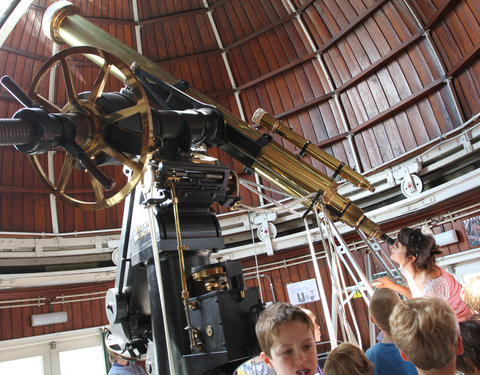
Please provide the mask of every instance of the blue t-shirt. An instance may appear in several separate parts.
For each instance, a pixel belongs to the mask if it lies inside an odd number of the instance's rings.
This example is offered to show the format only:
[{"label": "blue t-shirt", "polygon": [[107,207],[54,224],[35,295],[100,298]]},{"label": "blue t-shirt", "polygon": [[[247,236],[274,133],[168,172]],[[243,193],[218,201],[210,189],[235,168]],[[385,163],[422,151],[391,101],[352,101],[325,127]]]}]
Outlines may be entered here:
[{"label": "blue t-shirt", "polygon": [[109,375],[146,375],[146,372],[139,366],[133,363],[131,363],[127,366],[123,366],[118,364],[119,363],[114,362],[108,374]]},{"label": "blue t-shirt", "polygon": [[418,375],[418,371],[411,362],[403,360],[398,349],[394,343],[384,343],[380,342],[365,351],[366,356],[374,365],[374,375],[382,375],[386,374],[391,375]]}]

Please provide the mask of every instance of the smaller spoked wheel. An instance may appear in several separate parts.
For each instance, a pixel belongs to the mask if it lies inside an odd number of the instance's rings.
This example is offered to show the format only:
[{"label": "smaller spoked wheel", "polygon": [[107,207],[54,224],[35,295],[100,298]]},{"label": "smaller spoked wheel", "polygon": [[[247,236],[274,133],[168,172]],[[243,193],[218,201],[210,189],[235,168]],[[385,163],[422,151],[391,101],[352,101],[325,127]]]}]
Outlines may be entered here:
[{"label": "smaller spoked wheel", "polygon": [[[31,99],[51,114],[57,114],[61,117],[68,118],[74,129],[74,139],[64,143],[60,139],[59,146],[49,155],[30,155],[34,169],[48,189],[58,198],[77,208],[86,209],[101,209],[110,207],[122,201],[133,189],[141,178],[148,160],[152,157],[153,133],[151,112],[146,94],[141,84],[130,68],[118,58],[102,50],[92,47],[73,47],[64,50],[49,59],[42,67],[33,80],[29,93]],[[118,91],[125,85],[129,88],[128,105],[106,111],[99,104],[105,91]],[[117,147],[105,134],[115,133],[116,128],[128,136],[122,137],[136,140],[135,153],[123,147]],[[124,176],[119,165],[128,168],[129,179]],[[56,93],[48,89],[54,78]],[[133,122],[135,126],[125,127],[129,122]],[[77,88],[81,90],[84,94],[78,94]],[[83,166],[94,164],[91,168]]]}]

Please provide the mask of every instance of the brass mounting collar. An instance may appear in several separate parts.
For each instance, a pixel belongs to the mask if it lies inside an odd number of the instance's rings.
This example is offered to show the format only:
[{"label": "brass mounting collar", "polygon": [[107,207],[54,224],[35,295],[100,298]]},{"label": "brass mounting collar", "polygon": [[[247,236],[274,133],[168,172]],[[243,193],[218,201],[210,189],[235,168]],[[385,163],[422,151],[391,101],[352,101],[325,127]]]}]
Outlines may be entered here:
[{"label": "brass mounting collar", "polygon": [[64,44],[64,43],[59,34],[60,26],[64,19],[69,16],[72,15],[80,14],[80,8],[68,1],[57,1],[47,8],[44,16],[42,25],[42,29],[46,36],[53,40],[55,42],[59,44]]}]

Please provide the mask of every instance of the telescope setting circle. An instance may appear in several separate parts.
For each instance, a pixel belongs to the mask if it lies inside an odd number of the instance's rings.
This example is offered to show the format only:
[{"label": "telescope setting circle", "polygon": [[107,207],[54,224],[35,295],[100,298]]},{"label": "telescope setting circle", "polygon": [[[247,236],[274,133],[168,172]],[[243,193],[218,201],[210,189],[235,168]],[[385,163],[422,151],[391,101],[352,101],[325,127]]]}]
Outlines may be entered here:
[{"label": "telescope setting circle", "polygon": [[[116,56],[95,47],[73,47],[63,50],[46,61],[34,78],[29,91],[29,97],[51,114],[58,114],[70,119],[75,129],[75,141],[69,143],[71,147],[60,146],[55,149],[53,178],[49,177],[46,157],[38,155],[29,155],[34,169],[48,189],[58,198],[77,208],[93,210],[111,207],[124,199],[134,188],[141,178],[148,160],[152,158],[153,134],[152,116],[147,96],[140,82],[130,68]],[[106,127],[120,127],[119,122],[132,117],[141,125],[141,129],[128,129],[142,142],[136,155],[119,150],[104,138]],[[107,113],[97,103],[105,89],[124,83],[129,89],[132,102],[130,106]],[[87,64],[86,58],[98,64],[99,73],[93,74],[94,80],[90,92],[79,95],[75,88],[75,64]],[[55,100],[47,99],[49,83],[51,71],[59,79],[63,80],[66,96],[54,93]],[[115,164],[121,164],[130,170],[128,179],[111,165],[97,165],[96,160],[113,160]],[[78,154],[82,156],[86,164],[93,165],[86,174]],[[79,189],[77,182],[83,179],[84,187]]]}]

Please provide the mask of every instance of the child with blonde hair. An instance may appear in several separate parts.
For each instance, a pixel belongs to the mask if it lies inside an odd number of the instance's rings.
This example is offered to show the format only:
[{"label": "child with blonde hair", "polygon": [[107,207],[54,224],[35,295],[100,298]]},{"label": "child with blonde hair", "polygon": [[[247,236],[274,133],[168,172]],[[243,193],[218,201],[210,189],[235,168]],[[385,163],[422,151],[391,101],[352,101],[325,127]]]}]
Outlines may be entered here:
[{"label": "child with blonde hair", "polygon": [[455,375],[455,360],[457,355],[463,354],[462,341],[456,315],[452,308],[443,300],[433,297],[421,297],[410,299],[397,303],[390,318],[391,335],[403,358],[411,361],[417,369],[419,374],[438,375]]},{"label": "child with blonde hair", "polygon": [[461,292],[461,296],[463,300],[470,309],[477,314],[480,314],[480,275],[472,278],[466,283]]},{"label": "child with blonde hair", "polygon": [[396,304],[401,301],[399,295],[394,291],[390,289],[377,289],[370,300],[369,310],[372,322],[376,324],[384,333],[384,337],[381,342],[377,343],[366,351],[366,356],[374,365],[374,374],[377,375],[387,374],[392,375],[415,375],[419,373],[411,362],[403,360],[398,349],[394,343],[391,336],[389,320],[391,314]]},{"label": "child with blonde hair", "polygon": [[[260,356],[255,357],[246,361],[239,366],[235,371],[233,375],[277,375],[274,369],[267,366]],[[319,342],[321,338],[321,330],[319,325],[317,324],[315,315],[312,311],[305,308],[300,308],[310,319],[313,325],[314,331],[314,336],[315,342]],[[322,372],[318,371],[317,373],[319,374]]]},{"label": "child with blonde hair", "polygon": [[374,366],[367,358],[362,350],[356,345],[349,343],[342,343],[328,354],[324,367],[325,375],[374,375]]},{"label": "child with blonde hair", "polygon": [[322,374],[318,364],[315,337],[314,326],[312,321],[308,315],[298,307],[287,303],[276,303],[267,307],[260,315],[256,325],[256,332],[260,347],[262,351],[260,355],[269,368],[274,368],[277,375],[307,375]]}]

